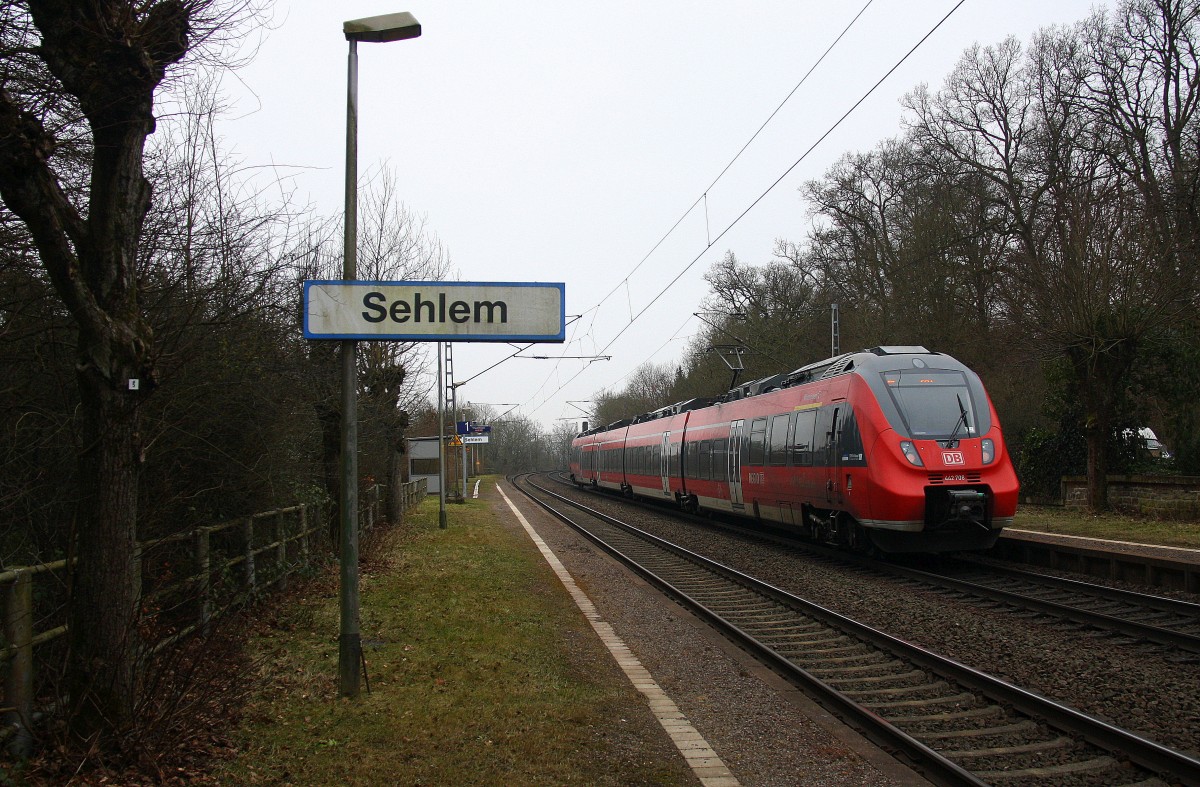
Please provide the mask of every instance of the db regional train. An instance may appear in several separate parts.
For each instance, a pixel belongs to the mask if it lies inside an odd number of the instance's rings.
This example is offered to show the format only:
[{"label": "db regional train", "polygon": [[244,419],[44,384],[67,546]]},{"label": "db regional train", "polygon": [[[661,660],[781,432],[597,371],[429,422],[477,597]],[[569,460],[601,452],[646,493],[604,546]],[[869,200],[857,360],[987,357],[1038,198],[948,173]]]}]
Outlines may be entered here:
[{"label": "db regional train", "polygon": [[1018,482],[1003,439],[998,417],[978,376],[955,358],[917,346],[885,346],[837,356],[790,372],[746,383],[715,399],[694,399],[581,433],[572,443],[570,469],[573,482],[635,496],[673,502],[688,512],[718,512],[797,530],[806,537],[859,551],[938,552],[988,549],[1012,522],[1018,500]]}]

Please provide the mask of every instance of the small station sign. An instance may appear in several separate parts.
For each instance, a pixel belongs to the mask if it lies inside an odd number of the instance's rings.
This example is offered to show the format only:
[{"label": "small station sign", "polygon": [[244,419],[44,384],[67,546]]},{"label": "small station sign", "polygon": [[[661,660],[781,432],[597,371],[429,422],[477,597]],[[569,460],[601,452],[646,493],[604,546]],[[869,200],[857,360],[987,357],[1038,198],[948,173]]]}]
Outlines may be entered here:
[{"label": "small station sign", "polygon": [[308,281],[304,283],[304,336],[308,339],[505,342],[565,342],[565,283],[521,283]]}]

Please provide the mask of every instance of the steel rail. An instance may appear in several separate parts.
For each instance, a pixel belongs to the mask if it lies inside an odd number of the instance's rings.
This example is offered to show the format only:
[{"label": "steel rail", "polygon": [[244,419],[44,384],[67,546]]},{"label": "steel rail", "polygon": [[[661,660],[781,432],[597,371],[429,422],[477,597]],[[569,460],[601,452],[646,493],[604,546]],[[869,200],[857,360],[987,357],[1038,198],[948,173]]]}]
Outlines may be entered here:
[{"label": "steel rail", "polygon": [[[527,480],[528,485],[589,515],[725,576],[774,600],[798,608],[810,616],[941,675],[1061,730],[1079,735],[1085,740],[1106,750],[1119,752],[1135,763],[1155,773],[1170,774],[1186,783],[1200,784],[1200,761],[1187,755],[994,677],[956,661],[938,655],[820,606],[619,521],[614,518],[557,494]],[[818,688],[819,680],[784,659],[739,629],[733,628],[732,633],[757,654],[772,654],[765,657],[772,666],[782,666],[785,675],[798,677],[821,696],[829,695],[836,706],[853,705],[853,701],[830,687]],[[530,499],[584,534],[624,562],[628,559],[538,498],[525,492]],[[697,603],[641,567],[634,566],[635,570],[691,607]],[[698,613],[726,631],[729,626],[700,605]],[[877,715],[872,711],[851,713],[856,720]],[[914,740],[921,748],[929,748]]]},{"label": "steel rail", "polygon": [[[960,766],[898,728],[760,642],[750,634],[728,622],[700,602],[632,559],[544,501],[525,490],[514,479],[514,486],[533,502],[586,537],[655,586],[677,600],[704,620],[736,641],[792,682],[805,688],[825,706],[857,726],[870,738],[920,769],[927,778],[944,785],[983,787],[987,784]],[[526,479],[528,485],[605,522],[645,537],[651,543],[675,553],[707,563],[711,561],[649,534],[626,525],[602,513],[562,497]]]},{"label": "steel rail", "polygon": [[[1193,652],[1200,653],[1200,636],[1131,620],[1121,617],[1092,611],[1068,604],[1043,599],[1017,592],[993,587],[932,572],[892,565],[880,569],[887,573],[921,582],[943,587],[970,595],[995,601],[1062,618],[1108,631],[1113,631],[1136,638]],[[1082,587],[1073,592],[1088,593]],[[1088,583],[1076,583],[1086,588]]]}]

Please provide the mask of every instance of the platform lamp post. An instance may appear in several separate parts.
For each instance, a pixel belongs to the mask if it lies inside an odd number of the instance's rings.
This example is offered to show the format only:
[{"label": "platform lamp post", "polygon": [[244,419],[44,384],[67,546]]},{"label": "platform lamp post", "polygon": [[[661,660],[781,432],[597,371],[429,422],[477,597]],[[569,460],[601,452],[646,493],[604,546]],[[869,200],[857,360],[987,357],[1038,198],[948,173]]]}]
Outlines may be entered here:
[{"label": "platform lamp post", "polygon": [[[341,349],[342,381],[342,420],[340,518],[340,579],[339,694],[353,698],[358,695],[361,676],[361,647],[359,621],[358,544],[357,387],[356,341],[343,339]],[[343,31],[349,45],[348,68],[345,186],[345,214],[343,280],[357,280],[357,196],[358,42],[388,42],[418,37],[422,27],[411,14],[404,12],[343,22]]]}]

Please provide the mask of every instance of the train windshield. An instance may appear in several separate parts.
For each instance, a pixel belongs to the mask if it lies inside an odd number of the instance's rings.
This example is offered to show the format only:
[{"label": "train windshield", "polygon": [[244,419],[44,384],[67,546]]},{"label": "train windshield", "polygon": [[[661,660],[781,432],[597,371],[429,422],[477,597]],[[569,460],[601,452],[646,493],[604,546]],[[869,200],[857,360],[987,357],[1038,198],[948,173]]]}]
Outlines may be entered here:
[{"label": "train windshield", "polygon": [[914,369],[883,372],[882,377],[904,423],[904,431],[914,439],[937,439],[979,437],[978,423],[964,374],[957,371]]}]

